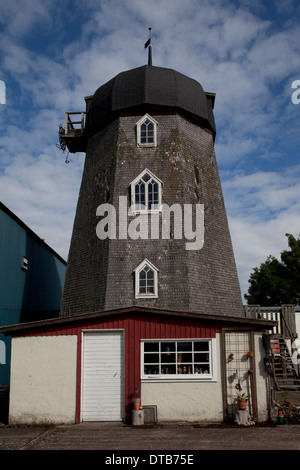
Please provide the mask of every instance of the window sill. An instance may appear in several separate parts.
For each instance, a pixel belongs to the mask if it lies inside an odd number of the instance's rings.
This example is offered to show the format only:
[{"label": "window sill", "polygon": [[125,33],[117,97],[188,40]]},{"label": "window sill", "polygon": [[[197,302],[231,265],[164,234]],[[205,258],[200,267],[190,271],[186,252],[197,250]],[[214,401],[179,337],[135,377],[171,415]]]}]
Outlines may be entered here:
[{"label": "window sill", "polygon": [[155,143],[144,143],[146,144],[138,142],[137,145],[139,147],[143,147],[141,148],[145,147],[149,148],[153,147],[157,147],[157,144]]},{"label": "window sill", "polygon": [[162,209],[160,208],[156,209],[131,209],[129,216],[133,216],[141,214],[146,214],[144,215],[155,213],[161,213],[162,211]]},{"label": "window sill", "polygon": [[141,382],[151,382],[155,383],[160,382],[166,383],[167,382],[178,382],[176,383],[185,382],[217,382],[217,378],[213,376],[206,374],[194,374],[197,376],[185,377],[181,377],[171,376],[170,374],[170,377],[162,376],[152,377],[154,376],[149,377],[145,376],[141,378]]},{"label": "window sill", "polygon": [[158,298],[158,295],[157,294],[139,295],[138,294],[134,297],[137,299],[149,299]]}]

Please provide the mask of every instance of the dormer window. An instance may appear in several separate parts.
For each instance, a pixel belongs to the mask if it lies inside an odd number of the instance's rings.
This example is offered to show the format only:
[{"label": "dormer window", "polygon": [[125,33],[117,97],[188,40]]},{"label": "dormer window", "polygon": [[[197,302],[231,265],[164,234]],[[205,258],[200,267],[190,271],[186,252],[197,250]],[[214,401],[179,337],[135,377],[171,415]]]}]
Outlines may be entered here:
[{"label": "dormer window", "polygon": [[151,147],[157,145],[157,123],[150,115],[146,114],[145,116],[138,121],[136,125],[137,127],[137,144],[142,147]]},{"label": "dormer window", "polygon": [[158,271],[156,267],[149,261],[146,258],[135,270],[135,298],[158,298],[158,282],[157,275]]},{"label": "dormer window", "polygon": [[131,183],[132,205],[135,211],[159,211],[161,206],[161,190],[162,182],[151,172],[147,168]]}]

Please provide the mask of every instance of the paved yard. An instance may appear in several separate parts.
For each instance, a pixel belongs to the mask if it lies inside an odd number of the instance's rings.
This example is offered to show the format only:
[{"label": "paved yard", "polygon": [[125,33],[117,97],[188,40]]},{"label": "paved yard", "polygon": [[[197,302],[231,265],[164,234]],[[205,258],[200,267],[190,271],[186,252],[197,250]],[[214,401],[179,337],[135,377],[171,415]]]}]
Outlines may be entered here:
[{"label": "paved yard", "polygon": [[187,423],[161,423],[155,426],[130,426],[119,423],[82,423],[75,425],[48,427],[16,427],[4,426],[0,427],[0,450],[104,450],[123,451],[138,450],[156,451],[160,450],[177,451],[218,450],[300,450],[300,425],[281,425],[275,426],[271,425],[243,427],[235,425],[229,426],[206,426]]}]

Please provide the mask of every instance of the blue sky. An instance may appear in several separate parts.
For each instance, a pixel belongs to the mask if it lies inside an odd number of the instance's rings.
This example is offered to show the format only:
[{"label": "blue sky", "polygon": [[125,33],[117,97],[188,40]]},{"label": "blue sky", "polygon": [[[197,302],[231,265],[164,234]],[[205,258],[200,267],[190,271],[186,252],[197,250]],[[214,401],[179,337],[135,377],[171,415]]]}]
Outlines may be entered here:
[{"label": "blue sky", "polygon": [[97,88],[120,72],[147,64],[147,53],[143,46],[148,37],[148,26],[152,27],[153,65],[175,69],[200,82],[205,91],[216,93],[215,116],[217,130],[216,153],[242,292],[247,292],[250,273],[271,254],[278,257],[287,244],[285,233],[300,234],[300,105],[292,103],[292,82],[300,79],[300,4],[298,0],[265,1],[249,0],[234,1],[208,0],[78,0],[59,2],[55,0],[0,0],[0,78],[5,84],[5,104],[0,102],[0,200],[62,256],[67,259],[84,160],[84,154],[70,155],[70,164],[65,164],[65,156],[56,147],[59,124],[64,122],[64,111],[80,111],[85,109],[84,96],[93,94]]}]

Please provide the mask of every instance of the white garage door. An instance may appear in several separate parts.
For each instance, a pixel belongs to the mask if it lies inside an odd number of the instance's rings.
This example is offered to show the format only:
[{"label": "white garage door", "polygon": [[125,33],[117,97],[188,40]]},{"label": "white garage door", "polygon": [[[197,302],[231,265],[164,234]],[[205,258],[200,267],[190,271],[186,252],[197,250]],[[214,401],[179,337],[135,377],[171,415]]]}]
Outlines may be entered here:
[{"label": "white garage door", "polygon": [[123,419],[124,415],[124,383],[123,332],[109,331],[98,332],[84,333],[83,342],[83,349],[82,418],[83,421],[118,421]]}]

